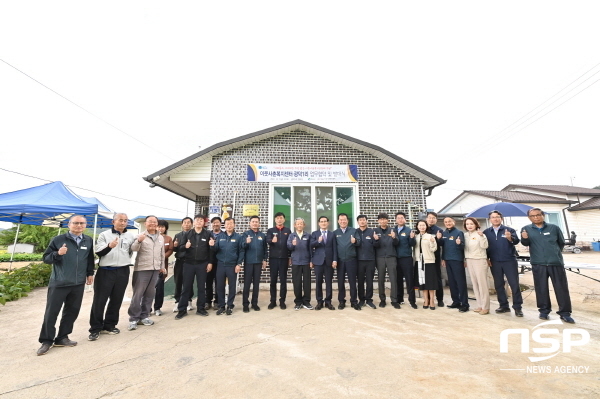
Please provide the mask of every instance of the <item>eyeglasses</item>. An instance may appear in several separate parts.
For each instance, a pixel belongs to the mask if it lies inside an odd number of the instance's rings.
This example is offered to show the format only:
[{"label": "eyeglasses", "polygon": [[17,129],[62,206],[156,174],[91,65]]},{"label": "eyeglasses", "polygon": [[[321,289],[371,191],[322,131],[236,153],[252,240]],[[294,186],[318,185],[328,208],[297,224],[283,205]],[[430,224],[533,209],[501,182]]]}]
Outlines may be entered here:
[{"label": "eyeglasses", "polygon": [[70,222],[71,224],[76,225],[85,225],[88,223],[86,222]]},{"label": "eyeglasses", "polygon": [[540,214],[530,214],[529,217],[541,217],[544,215]]}]

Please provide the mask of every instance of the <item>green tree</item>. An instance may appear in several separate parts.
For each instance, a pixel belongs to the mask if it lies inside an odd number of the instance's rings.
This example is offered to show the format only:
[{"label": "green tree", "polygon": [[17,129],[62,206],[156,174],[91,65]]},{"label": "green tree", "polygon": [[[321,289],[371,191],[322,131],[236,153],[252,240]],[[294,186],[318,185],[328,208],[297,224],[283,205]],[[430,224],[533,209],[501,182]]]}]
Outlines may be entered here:
[{"label": "green tree", "polygon": [[[58,234],[58,229],[44,226],[21,225],[17,242],[31,244],[35,245],[35,252],[40,253],[44,252],[53,237]],[[4,230],[0,232],[0,245],[13,245],[17,228],[16,226],[15,226],[10,229]],[[64,232],[65,228],[61,231]]]},{"label": "green tree", "polygon": [[594,189],[600,189],[600,185],[596,186],[595,185]]}]

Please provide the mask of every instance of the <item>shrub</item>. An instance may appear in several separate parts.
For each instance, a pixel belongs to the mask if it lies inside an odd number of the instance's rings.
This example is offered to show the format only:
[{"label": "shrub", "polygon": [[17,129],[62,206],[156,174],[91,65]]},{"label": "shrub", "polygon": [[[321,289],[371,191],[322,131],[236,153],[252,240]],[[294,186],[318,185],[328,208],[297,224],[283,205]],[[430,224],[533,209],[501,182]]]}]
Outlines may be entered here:
[{"label": "shrub", "polygon": [[[16,253],[14,256],[13,261],[15,262],[26,261],[35,261],[35,262],[44,260],[43,259],[43,254],[33,254]],[[11,253],[7,253],[3,254],[0,254],[0,262],[10,262],[11,257]]]},{"label": "shrub", "polygon": [[25,296],[34,288],[48,285],[51,273],[52,266],[45,263],[33,264],[5,273],[0,273],[0,304],[4,305],[8,301],[13,301]]}]

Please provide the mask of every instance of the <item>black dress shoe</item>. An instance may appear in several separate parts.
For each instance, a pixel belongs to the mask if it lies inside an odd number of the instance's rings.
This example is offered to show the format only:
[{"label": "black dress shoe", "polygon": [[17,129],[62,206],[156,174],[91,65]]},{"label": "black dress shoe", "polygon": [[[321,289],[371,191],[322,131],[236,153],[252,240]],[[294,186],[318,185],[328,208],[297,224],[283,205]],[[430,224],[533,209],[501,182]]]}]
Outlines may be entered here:
[{"label": "black dress shoe", "polygon": [[249,313],[249,307],[245,305],[244,307],[243,305],[243,312],[245,313]]},{"label": "black dress shoe", "polygon": [[77,343],[76,341],[72,341],[67,337],[64,338],[56,342],[55,341],[54,346],[59,347],[63,347],[67,346],[68,347],[72,347],[77,345]]},{"label": "black dress shoe", "polygon": [[200,316],[206,317],[210,315],[209,314],[205,309],[200,309],[196,311],[196,314]]},{"label": "black dress shoe", "polygon": [[281,310],[285,310],[287,307],[285,303],[280,303],[280,308]]},{"label": "black dress shoe", "polygon": [[510,308],[503,307],[500,307],[494,311],[497,313],[510,313]]},{"label": "black dress shoe", "polygon": [[458,303],[452,303],[453,304],[446,306],[449,308],[454,309],[458,309],[462,306]]},{"label": "black dress shoe", "polygon": [[546,314],[540,313],[539,315],[539,319],[544,320],[550,320],[550,318],[548,314]]},{"label": "black dress shoe", "polygon": [[386,305],[386,301],[381,301],[379,305],[380,308],[384,308]]},{"label": "black dress shoe", "polygon": [[392,302],[392,306],[396,309],[401,309],[401,308],[400,304],[396,302]]},{"label": "black dress shoe", "polygon": [[252,305],[251,308],[255,311],[259,311],[261,310],[259,306],[257,305]]},{"label": "black dress shoe", "polygon": [[330,304],[326,304],[325,307],[330,310],[335,310],[335,308],[332,304],[328,303]]},{"label": "black dress shoe", "polygon": [[524,315],[521,309],[515,309],[514,311],[516,316],[519,317],[523,317]]},{"label": "black dress shoe", "polygon": [[338,309],[340,310],[343,310],[345,307],[345,303],[341,303],[338,305]]},{"label": "black dress shoe", "polygon": [[437,304],[438,307],[445,307],[445,305],[443,301],[441,300],[439,300]]},{"label": "black dress shoe", "polygon": [[413,309],[417,309],[417,307],[416,303],[411,303],[410,305]]},{"label": "black dress shoe", "polygon": [[184,311],[178,311],[177,315],[175,317],[176,320],[179,320],[186,316],[187,316],[187,311],[183,310]]},{"label": "black dress shoe", "polygon": [[356,310],[361,310],[361,306],[358,304],[353,305],[351,306]]},{"label": "black dress shoe", "polygon": [[316,307],[315,306],[315,310],[321,310],[323,308],[323,304],[322,303],[318,303]]},{"label": "black dress shoe", "polygon": [[571,324],[575,324],[575,323],[574,319],[569,316],[560,316],[560,319],[565,322]]},{"label": "black dress shoe", "polygon": [[463,306],[465,307],[460,307],[459,310],[460,313],[464,313],[469,312],[469,307],[467,306]]},{"label": "black dress shoe", "polygon": [[232,308],[230,307],[228,307],[226,311],[226,315],[232,315]]},{"label": "black dress shoe", "polygon": [[37,350],[37,354],[38,356],[45,355],[49,350],[52,346],[52,344],[44,343],[42,343],[41,347]]},{"label": "black dress shoe", "polygon": [[358,305],[362,308],[363,307],[365,306],[365,301],[359,301]]},{"label": "black dress shoe", "polygon": [[276,307],[276,303],[275,302],[271,302],[268,306],[269,311],[270,310],[275,308]]},{"label": "black dress shoe", "polygon": [[216,313],[216,315],[222,315],[226,311],[224,307],[222,307],[218,309]]}]

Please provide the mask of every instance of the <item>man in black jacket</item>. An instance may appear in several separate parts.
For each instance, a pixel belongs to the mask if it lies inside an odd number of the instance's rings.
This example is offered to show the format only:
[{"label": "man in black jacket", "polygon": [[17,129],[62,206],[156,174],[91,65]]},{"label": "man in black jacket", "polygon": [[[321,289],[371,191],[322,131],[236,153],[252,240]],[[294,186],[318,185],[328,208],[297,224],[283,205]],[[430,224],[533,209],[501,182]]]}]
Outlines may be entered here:
[{"label": "man in black jacket", "polygon": [[175,318],[179,320],[187,315],[187,306],[192,297],[193,283],[196,277],[197,289],[197,314],[203,316],[208,316],[208,312],[204,309],[206,289],[205,288],[207,272],[212,269],[213,249],[210,243],[213,239],[208,231],[204,229],[204,223],[205,219],[204,215],[196,215],[194,219],[194,228],[183,235],[179,251],[184,251],[183,280],[183,289],[179,303],[178,312]]},{"label": "man in black jacket", "polygon": [[379,296],[381,301],[379,307],[386,307],[385,279],[386,269],[388,274],[391,288],[390,293],[392,306],[396,309],[401,309],[398,298],[396,247],[398,244],[398,239],[395,230],[388,225],[389,221],[389,217],[387,213],[381,213],[377,216],[380,227],[376,228],[373,237],[375,240],[374,245],[375,249],[378,274],[378,282]]},{"label": "man in black jacket", "polygon": [[[189,216],[182,219],[182,232],[177,233],[174,238],[173,243],[176,261],[173,270],[173,276],[175,284],[175,290],[174,294],[175,304],[173,312],[177,312],[179,307],[178,303],[180,299],[183,286],[183,265],[185,252],[183,251],[185,243],[182,238],[184,234],[192,229],[193,221]],[[188,307],[188,310],[192,310],[191,302]],[[192,287],[191,295],[194,295]]]},{"label": "man in black jacket", "polygon": [[285,215],[282,211],[275,214],[275,227],[270,228],[267,232],[267,243],[269,247],[270,288],[270,303],[267,309],[272,309],[276,307],[277,293],[277,280],[279,277],[280,287],[280,296],[279,303],[282,310],[286,309],[285,303],[287,292],[287,275],[289,267],[291,263],[290,252],[287,247],[287,240],[292,231],[285,226]]},{"label": "man in black jacket", "polygon": [[[80,215],[71,216],[68,224],[69,232],[53,238],[43,256],[44,262],[53,266],[48,288],[46,309],[39,339],[41,346],[37,352],[38,356],[46,354],[52,346],[60,347],[77,345],[76,341],[71,341],[67,336],[72,332],[74,323],[78,316],[82,302],[85,284],[93,284],[94,264],[93,242],[92,238],[83,234],[86,227],[86,219]],[[55,324],[62,307],[62,317],[57,335]]]}]

